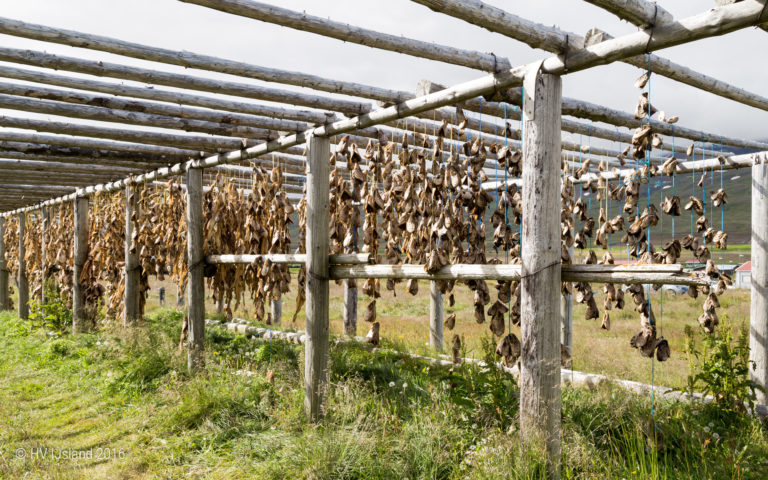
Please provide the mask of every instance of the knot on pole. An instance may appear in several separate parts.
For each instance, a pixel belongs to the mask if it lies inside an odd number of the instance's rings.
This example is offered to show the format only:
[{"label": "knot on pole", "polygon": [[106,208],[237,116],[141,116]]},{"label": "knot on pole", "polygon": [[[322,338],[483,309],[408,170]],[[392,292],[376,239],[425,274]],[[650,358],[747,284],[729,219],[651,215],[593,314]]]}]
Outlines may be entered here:
[{"label": "knot on pole", "polygon": [[763,2],[763,6],[754,23],[755,28],[756,27],[760,29],[761,19],[765,13],[768,6],[768,1]]},{"label": "knot on pole", "polygon": [[533,276],[544,271],[548,269],[562,264],[561,260],[558,260],[558,261],[551,263],[540,268],[532,272],[524,273],[521,271],[520,280],[525,279],[525,278]]},{"label": "knot on pole", "polygon": [[318,281],[328,281],[330,277],[328,276],[330,275],[319,275],[316,273],[308,270],[307,274],[309,278]]},{"label": "knot on pole", "polygon": [[658,13],[658,4],[654,4],[655,9],[654,10],[654,15],[652,23],[646,30],[648,30],[648,40],[644,49],[645,53],[650,55],[649,49],[652,39],[653,35],[653,31],[656,25]]},{"label": "knot on pole", "polygon": [[568,57],[569,47],[569,38],[570,34],[566,33],[564,41],[563,51],[562,52],[563,62],[563,66],[564,72],[568,72],[567,57]]}]

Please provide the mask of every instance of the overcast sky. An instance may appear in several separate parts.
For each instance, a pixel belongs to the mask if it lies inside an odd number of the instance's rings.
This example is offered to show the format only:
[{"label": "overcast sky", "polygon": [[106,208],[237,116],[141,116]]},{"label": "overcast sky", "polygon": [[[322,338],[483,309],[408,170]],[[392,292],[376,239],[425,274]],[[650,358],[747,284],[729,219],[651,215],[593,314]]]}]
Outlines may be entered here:
[{"label": "overcast sky", "polygon": [[[203,53],[275,68],[311,73],[320,76],[412,92],[419,80],[426,79],[450,85],[482,76],[482,72],[355,45],[171,0],[0,0],[0,15],[19,20],[103,35],[160,47]],[[509,59],[513,66],[551,55],[500,35],[435,12],[408,0],[272,0],[273,4],[385,32],[462,48],[490,52]],[[768,32],[751,28],[731,34],[656,52],[661,56],[755,93],[768,96],[768,70],[765,66],[768,48]],[[652,81],[652,103],[670,115],[680,115],[680,125],[743,138],[768,139],[767,112],[733,102],[657,76]],[[637,29],[600,9],[579,0],[493,0],[488,2],[530,20],[583,34],[590,28],[597,27],[616,35],[629,33]],[[639,92],[631,85],[641,71],[625,64],[614,64],[564,76],[564,95],[628,111],[632,111]],[[98,52],[0,35],[2,46],[43,50],[52,53],[174,71],[181,69]],[[691,1],[658,2],[678,18],[693,15],[713,5],[713,1]],[[189,71],[199,76],[217,76],[208,72]],[[23,115],[17,112],[0,112],[9,115]],[[239,79],[256,85],[261,82]],[[293,88],[273,84],[277,88]]]}]

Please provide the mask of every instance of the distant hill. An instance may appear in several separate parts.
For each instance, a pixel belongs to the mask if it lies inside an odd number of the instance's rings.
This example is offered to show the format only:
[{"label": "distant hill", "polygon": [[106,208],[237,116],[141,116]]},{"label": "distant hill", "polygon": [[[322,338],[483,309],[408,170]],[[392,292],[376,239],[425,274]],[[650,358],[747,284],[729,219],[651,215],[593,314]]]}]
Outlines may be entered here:
[{"label": "distant hill", "polygon": [[[697,185],[702,173],[680,175],[675,178],[674,191],[681,199],[683,207],[694,190],[697,197],[701,199],[704,192],[705,213],[713,228],[721,230],[721,220],[724,220],[724,229],[729,235],[729,244],[750,243],[751,229],[751,171],[747,169],[723,170],[722,181],[723,187],[728,196],[728,202],[721,217],[720,207],[714,208],[709,196],[721,187],[720,171],[707,172],[703,189]],[[672,180],[668,177],[655,177],[651,180],[650,191],[651,200],[659,209],[664,196],[673,196]],[[681,216],[675,218],[674,224],[676,237],[691,232],[691,225],[694,221],[694,233],[696,216],[692,220],[690,212],[683,211]],[[662,223],[652,229],[652,237],[661,232],[664,241],[672,238],[672,217],[662,214]],[[642,207],[648,204],[648,185],[642,185],[639,205]],[[753,149],[731,147],[727,149],[737,154],[755,153]],[[621,205],[611,201],[610,211],[611,217],[620,212]],[[593,197],[591,213],[596,220],[599,213],[599,207]],[[706,145],[708,149],[718,150],[720,145]],[[685,160],[685,156],[678,155],[678,159]],[[659,244],[658,239],[653,242]]]},{"label": "distant hill", "polygon": [[[704,188],[692,184],[692,174],[681,175],[676,178],[674,184],[674,194],[681,198],[682,206],[686,204],[694,189],[697,197],[701,199],[704,193],[705,214],[713,228],[720,230],[722,220],[724,224],[724,229],[729,235],[729,243],[734,244],[750,243],[751,229],[751,172],[745,168],[741,170],[727,170],[723,172],[723,187],[728,196],[728,202],[724,207],[722,216],[720,207],[713,207],[710,195],[720,188],[720,172],[708,172],[705,181]],[[673,196],[672,180],[667,177],[653,177],[650,187],[650,198],[661,213],[661,202],[664,196]],[[681,216],[674,218],[675,237],[679,237],[691,232],[691,224],[695,233],[695,222],[698,216],[683,210]],[[664,241],[672,238],[673,217],[662,213],[662,219],[659,225],[651,229],[652,237],[657,239],[660,233]],[[642,210],[648,203],[648,185],[641,185],[641,197],[638,203]],[[615,202],[609,202],[610,218],[621,212],[622,204]],[[591,204],[590,215],[597,219],[600,207],[593,196]],[[699,181],[701,175],[698,171],[693,180],[694,184]],[[590,197],[584,197],[588,202]],[[653,241],[658,244],[658,240]]]}]

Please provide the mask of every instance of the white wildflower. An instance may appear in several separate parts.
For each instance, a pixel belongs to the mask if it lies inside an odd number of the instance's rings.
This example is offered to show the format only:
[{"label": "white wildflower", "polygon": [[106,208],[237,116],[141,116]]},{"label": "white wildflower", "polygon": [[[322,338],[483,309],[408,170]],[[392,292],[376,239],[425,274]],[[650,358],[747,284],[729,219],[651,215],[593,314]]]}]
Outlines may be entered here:
[{"label": "white wildflower", "polygon": [[705,432],[708,433],[710,432],[710,428],[709,426],[705,426],[704,429]]},{"label": "white wildflower", "polygon": [[395,387],[395,383],[396,382],[392,381],[390,382],[389,383],[389,387],[391,388]]}]

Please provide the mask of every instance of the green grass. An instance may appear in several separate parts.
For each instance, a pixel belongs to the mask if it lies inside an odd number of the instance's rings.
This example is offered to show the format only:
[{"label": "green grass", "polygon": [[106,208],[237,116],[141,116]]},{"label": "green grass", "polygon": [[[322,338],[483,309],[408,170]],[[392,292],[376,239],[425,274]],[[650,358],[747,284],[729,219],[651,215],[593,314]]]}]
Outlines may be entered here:
[{"label": "green grass", "polygon": [[[543,463],[537,453],[522,454],[517,427],[518,389],[515,380],[498,370],[463,366],[452,371],[406,357],[391,349],[375,355],[360,346],[334,346],[331,353],[331,384],[326,417],[317,425],[308,424],[303,416],[302,347],[278,341],[262,342],[211,328],[207,336],[207,373],[193,378],[185,372],[185,355],[177,349],[181,315],[168,309],[151,316],[142,327],[127,333],[119,330],[56,338],[4,312],[0,319],[0,478],[111,479],[157,478],[360,479],[440,479],[543,478]],[[768,471],[768,431],[755,420],[719,412],[711,407],[656,398],[652,417],[650,399],[604,385],[594,390],[565,387],[563,391],[563,478],[724,478],[763,479]],[[115,451],[118,458],[84,459],[16,458],[16,448],[36,448]],[[267,369],[275,371],[273,384],[265,379]]]},{"label": "green grass", "polygon": [[[686,295],[674,296],[667,292],[662,300],[660,292],[652,292],[652,303],[660,329],[670,343],[672,354],[668,361],[652,366],[651,361],[629,346],[629,339],[639,330],[640,316],[631,308],[631,298],[624,310],[610,310],[611,330],[601,330],[601,321],[585,320],[585,305],[574,304],[573,353],[574,368],[581,371],[602,374],[612,377],[678,388],[685,387],[688,370],[688,362],[684,352],[686,326],[698,328],[697,318],[701,314],[704,297],[692,299]],[[426,355],[432,354],[428,346],[429,332],[429,282],[421,281],[417,296],[412,296],[404,291],[404,283],[397,285],[397,296],[382,289],[382,297],[377,300],[377,318],[381,323],[381,335],[384,340],[401,345],[405,350]],[[458,317],[453,331],[444,330],[446,346],[454,334],[460,335],[468,357],[479,357],[483,355],[482,340],[489,333],[488,320],[480,326],[474,319],[473,292],[463,285],[456,285],[454,290],[456,305],[449,309],[447,298],[444,303],[446,314],[454,312]],[[749,291],[732,289],[720,296],[721,306],[717,315],[728,317],[738,328],[749,323]],[[343,289],[333,281],[330,286],[330,329],[333,334],[342,335]],[[304,309],[300,311],[295,325],[290,322],[295,306],[295,276],[291,292],[283,297],[283,320],[281,326],[270,328],[304,329]],[[370,299],[359,292],[358,320],[358,335],[365,335],[369,326],[361,318]],[[248,299],[233,314],[260,326],[267,326],[252,318],[252,304]],[[600,284],[593,284],[597,302],[603,314],[603,293]],[[215,305],[209,298],[206,307],[211,318],[224,319],[224,314],[215,314]],[[150,296],[148,303],[150,310],[157,309],[156,297]],[[520,328],[512,325],[512,331],[520,337]],[[488,282],[495,296],[494,282]],[[167,291],[173,291],[168,281]]]}]

